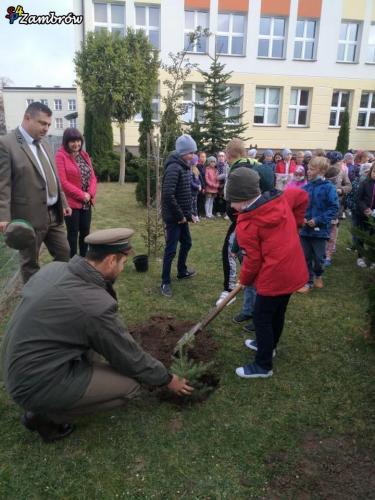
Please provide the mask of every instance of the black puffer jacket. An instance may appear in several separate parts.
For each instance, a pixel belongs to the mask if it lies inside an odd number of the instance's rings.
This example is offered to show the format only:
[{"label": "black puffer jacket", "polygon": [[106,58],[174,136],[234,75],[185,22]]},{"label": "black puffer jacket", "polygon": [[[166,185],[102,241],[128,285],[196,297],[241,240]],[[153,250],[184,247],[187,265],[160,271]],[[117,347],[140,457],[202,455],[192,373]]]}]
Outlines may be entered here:
[{"label": "black puffer jacket", "polygon": [[162,206],[162,216],[165,223],[177,223],[185,217],[189,221],[191,221],[191,215],[192,201],[190,181],[190,166],[181,159],[176,153],[172,153],[166,161],[162,184],[161,204]]}]

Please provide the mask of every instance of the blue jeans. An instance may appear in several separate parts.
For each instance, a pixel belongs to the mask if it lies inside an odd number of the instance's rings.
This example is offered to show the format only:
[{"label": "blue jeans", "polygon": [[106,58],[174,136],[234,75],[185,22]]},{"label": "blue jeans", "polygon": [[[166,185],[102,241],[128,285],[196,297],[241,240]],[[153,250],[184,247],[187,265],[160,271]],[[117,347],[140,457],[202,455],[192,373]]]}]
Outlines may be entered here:
[{"label": "blue jeans", "polygon": [[246,286],[244,289],[243,299],[243,303],[241,313],[245,315],[250,316],[253,314],[256,296],[256,291],[255,287],[251,286]]},{"label": "blue jeans", "polygon": [[166,243],[163,260],[162,280],[162,284],[170,284],[171,280],[170,274],[171,270],[172,262],[176,254],[178,241],[180,243],[180,247],[177,265],[177,272],[178,276],[183,276],[187,270],[186,262],[189,251],[192,245],[191,237],[188,223],[179,224],[175,223],[166,223],[165,228],[165,233]]},{"label": "blue jeans", "polygon": [[313,285],[314,276],[319,277],[323,274],[324,270],[324,263],[326,248],[327,239],[321,238],[307,237],[301,236],[301,243],[304,253],[309,274],[309,279],[308,284]]}]

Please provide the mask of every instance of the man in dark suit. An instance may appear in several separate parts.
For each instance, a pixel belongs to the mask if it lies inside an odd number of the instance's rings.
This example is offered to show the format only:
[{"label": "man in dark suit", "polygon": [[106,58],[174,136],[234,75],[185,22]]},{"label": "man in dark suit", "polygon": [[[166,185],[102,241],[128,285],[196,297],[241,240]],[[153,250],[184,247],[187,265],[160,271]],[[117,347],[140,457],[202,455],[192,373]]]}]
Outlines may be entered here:
[{"label": "man in dark suit", "polygon": [[9,222],[13,219],[25,219],[33,226],[36,236],[35,240],[25,249],[20,251],[20,260],[21,272],[24,283],[39,269],[39,252],[43,241],[55,260],[62,261],[69,261],[69,249],[64,224],[64,216],[71,216],[71,211],[66,202],[65,196],[61,188],[53,157],[48,143],[44,138],[51,124],[52,111],[40,102],[34,102],[29,105],[25,112],[22,125],[5,136],[0,137],[0,232],[4,232]]}]

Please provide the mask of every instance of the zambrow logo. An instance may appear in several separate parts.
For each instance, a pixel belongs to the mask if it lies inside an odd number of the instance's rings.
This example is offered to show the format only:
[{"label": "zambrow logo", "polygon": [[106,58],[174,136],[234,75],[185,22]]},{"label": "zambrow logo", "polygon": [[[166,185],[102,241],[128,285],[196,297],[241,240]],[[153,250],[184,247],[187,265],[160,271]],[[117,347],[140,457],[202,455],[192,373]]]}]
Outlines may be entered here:
[{"label": "zambrow logo", "polygon": [[63,15],[56,15],[55,11],[51,11],[47,14],[43,15],[35,15],[25,12],[22,6],[18,5],[17,7],[11,6],[7,8],[7,13],[4,18],[8,19],[10,24],[14,24],[14,22],[18,20],[20,24],[27,25],[38,24],[42,25],[46,24],[50,25],[59,24],[81,24],[83,21],[83,16],[78,16],[71,12],[67,14]]}]

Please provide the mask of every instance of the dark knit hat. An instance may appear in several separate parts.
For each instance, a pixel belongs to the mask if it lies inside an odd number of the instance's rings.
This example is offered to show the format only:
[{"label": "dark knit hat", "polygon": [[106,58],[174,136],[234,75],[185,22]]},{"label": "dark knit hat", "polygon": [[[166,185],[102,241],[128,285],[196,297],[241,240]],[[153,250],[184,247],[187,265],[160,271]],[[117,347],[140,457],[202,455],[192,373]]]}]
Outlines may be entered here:
[{"label": "dark knit hat", "polygon": [[247,167],[239,167],[229,174],[226,186],[226,199],[230,202],[238,202],[250,200],[259,196],[261,192],[259,185],[260,178],[258,173],[254,170]]},{"label": "dark knit hat", "polygon": [[36,235],[33,226],[27,221],[23,219],[14,219],[8,224],[4,233],[4,240],[7,246],[14,249],[19,250],[23,250],[30,247],[35,243],[36,239]]}]

